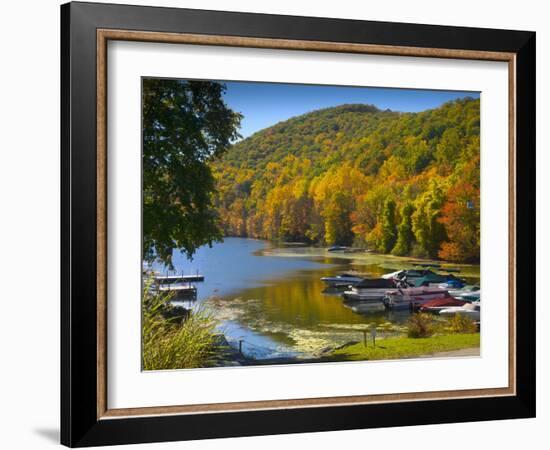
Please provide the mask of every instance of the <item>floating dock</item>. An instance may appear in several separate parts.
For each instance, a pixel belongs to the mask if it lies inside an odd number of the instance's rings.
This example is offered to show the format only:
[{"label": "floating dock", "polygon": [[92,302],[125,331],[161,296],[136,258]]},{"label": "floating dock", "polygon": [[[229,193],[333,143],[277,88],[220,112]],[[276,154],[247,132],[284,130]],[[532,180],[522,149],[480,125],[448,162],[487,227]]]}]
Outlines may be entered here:
[{"label": "floating dock", "polygon": [[158,275],[154,276],[154,280],[159,284],[185,283],[196,282],[204,282],[204,276],[199,274],[194,275]]}]

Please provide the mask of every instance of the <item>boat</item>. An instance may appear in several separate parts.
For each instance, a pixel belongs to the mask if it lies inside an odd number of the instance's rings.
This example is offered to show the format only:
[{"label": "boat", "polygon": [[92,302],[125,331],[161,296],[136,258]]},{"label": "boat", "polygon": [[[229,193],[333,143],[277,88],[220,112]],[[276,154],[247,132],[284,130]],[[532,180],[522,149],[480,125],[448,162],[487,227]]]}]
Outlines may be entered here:
[{"label": "boat", "polygon": [[383,300],[386,308],[394,310],[407,309],[415,309],[423,306],[423,304],[436,299],[449,299],[453,298],[446,290],[435,287],[420,286],[422,287],[418,287],[400,288],[387,291]]},{"label": "boat", "polygon": [[453,307],[442,309],[438,314],[445,317],[451,317],[457,315],[457,314],[468,317],[475,321],[480,321],[480,302],[473,302],[471,303],[467,303],[462,306]]},{"label": "boat", "polygon": [[439,313],[441,310],[446,309],[452,307],[457,307],[462,306],[466,304],[466,302],[458,300],[454,298],[445,298],[441,299],[436,299],[429,301],[425,303],[420,307],[420,311],[425,312],[435,313]]},{"label": "boat", "polygon": [[427,269],[409,269],[403,270],[395,277],[401,279],[409,279],[409,280],[418,278],[433,277],[439,275],[431,270]]},{"label": "boat", "polygon": [[[427,270],[425,274],[418,276],[415,272],[411,271],[407,271],[408,273],[402,278],[408,282],[416,287],[426,286],[427,287],[438,287],[445,282],[449,287],[455,288],[462,288],[465,284],[464,280],[461,279],[452,274],[438,274],[431,271]],[[411,274],[408,272],[414,272]]]},{"label": "boat", "polygon": [[478,291],[466,292],[461,294],[456,297],[459,299],[468,302],[480,302],[481,292],[479,289]]},{"label": "boat", "polygon": [[354,285],[348,290],[343,293],[344,298],[349,301],[366,301],[381,302],[389,289],[395,289],[399,283],[395,280],[382,278],[372,279],[366,278]]},{"label": "boat", "polygon": [[383,275],[382,277],[387,279],[392,278],[398,280],[408,281],[408,283],[417,287],[424,286],[437,287],[443,283],[447,283],[448,287],[456,289],[462,288],[465,284],[464,280],[461,279],[450,273],[444,274],[439,274],[427,269],[410,269],[406,270],[401,270]]},{"label": "boat", "polygon": [[[460,300],[469,301],[475,301],[480,299],[480,287],[477,285],[466,285],[461,288],[457,289],[448,289],[449,293],[454,297]],[[445,283],[439,286],[445,289]]]},{"label": "boat", "polygon": [[322,277],[321,280],[329,287],[346,287],[357,284],[363,280],[363,277],[358,276],[357,274],[349,273],[344,273],[331,277]]},{"label": "boat", "polygon": [[335,245],[328,248],[327,251],[331,252],[340,251],[344,251],[348,249],[348,247],[344,246]]},{"label": "boat", "polygon": [[381,277],[385,279],[399,279],[404,275],[406,271],[404,270],[399,270],[397,271],[396,271],[382,275]]}]

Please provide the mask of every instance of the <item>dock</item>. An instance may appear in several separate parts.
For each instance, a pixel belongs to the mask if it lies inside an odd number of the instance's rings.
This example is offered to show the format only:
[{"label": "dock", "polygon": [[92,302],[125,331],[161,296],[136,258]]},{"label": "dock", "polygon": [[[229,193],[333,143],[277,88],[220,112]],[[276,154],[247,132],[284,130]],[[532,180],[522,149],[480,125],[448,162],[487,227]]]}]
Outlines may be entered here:
[{"label": "dock", "polygon": [[185,275],[155,275],[154,280],[159,284],[185,283],[196,282],[204,282],[204,276],[199,274],[191,275]]},{"label": "dock", "polygon": [[158,286],[158,292],[165,293],[173,293],[176,299],[178,298],[191,299],[195,299],[197,295],[197,288],[189,283],[184,285],[180,284],[168,284],[162,285],[162,284]]}]

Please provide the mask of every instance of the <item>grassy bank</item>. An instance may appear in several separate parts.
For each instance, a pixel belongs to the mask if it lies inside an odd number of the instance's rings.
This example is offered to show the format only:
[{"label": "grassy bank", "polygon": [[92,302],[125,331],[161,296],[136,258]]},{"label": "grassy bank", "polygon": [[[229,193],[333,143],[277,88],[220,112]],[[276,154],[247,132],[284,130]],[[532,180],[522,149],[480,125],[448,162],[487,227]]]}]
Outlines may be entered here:
[{"label": "grassy bank", "polygon": [[219,337],[216,331],[216,321],[204,310],[189,312],[187,310],[174,308],[170,304],[171,295],[154,293],[148,286],[144,291],[142,325],[142,364],[144,370],[155,370],[206,367],[211,366],[222,350],[219,344]]},{"label": "grassy bank", "polygon": [[409,358],[429,355],[435,353],[470,348],[479,347],[480,343],[480,333],[475,333],[471,334],[456,334],[438,335],[426,338],[420,338],[398,337],[382,339],[377,340],[375,348],[370,339],[368,345],[364,346],[363,342],[351,345],[336,350],[329,356],[339,360],[373,360]]}]

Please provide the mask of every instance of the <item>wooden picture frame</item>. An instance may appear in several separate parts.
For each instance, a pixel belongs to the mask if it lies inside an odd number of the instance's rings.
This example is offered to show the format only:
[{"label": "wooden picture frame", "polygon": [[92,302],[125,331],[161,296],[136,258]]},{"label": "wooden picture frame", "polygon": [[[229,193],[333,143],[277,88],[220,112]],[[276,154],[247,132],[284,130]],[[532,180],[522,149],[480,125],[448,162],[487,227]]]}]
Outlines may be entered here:
[{"label": "wooden picture frame", "polygon": [[[76,2],[61,6],[61,112],[62,172],[61,317],[61,442],[69,447],[319,431],[421,424],[535,417],[535,33],[530,32],[252,14],[85,3]],[[181,405],[127,409],[109,409],[107,403],[106,316],[107,232],[106,225],[107,117],[106,50],[108,40],[116,40],[332,52],[506,61],[509,68],[509,243],[509,384],[507,388],[454,391],[210,404],[197,406]]]}]

